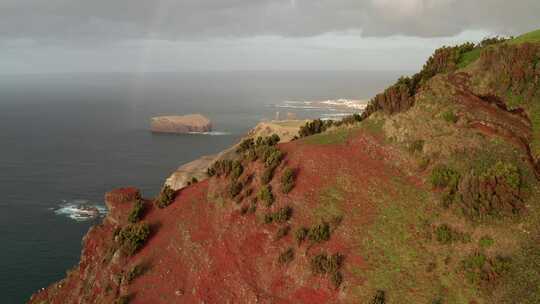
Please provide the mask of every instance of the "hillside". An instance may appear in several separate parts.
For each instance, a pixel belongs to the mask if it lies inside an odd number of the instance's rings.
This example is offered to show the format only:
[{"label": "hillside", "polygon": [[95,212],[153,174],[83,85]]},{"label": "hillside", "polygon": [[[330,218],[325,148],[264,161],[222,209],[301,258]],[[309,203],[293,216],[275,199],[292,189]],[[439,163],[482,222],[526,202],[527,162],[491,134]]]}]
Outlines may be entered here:
[{"label": "hillside", "polygon": [[332,124],[316,120],[301,129],[297,140],[280,144],[272,137],[242,143],[237,150],[239,161],[219,161],[209,171],[210,178],[177,191],[165,187],[157,199],[142,199],[137,189],[123,187],[105,195],[110,212],[102,224],[91,229],[85,238],[81,261],[64,279],[35,294],[28,303],[430,303],[540,303],[540,65],[540,43],[536,32],[510,40],[496,39],[437,50],[418,74],[401,78],[384,92],[374,97],[363,114]]}]

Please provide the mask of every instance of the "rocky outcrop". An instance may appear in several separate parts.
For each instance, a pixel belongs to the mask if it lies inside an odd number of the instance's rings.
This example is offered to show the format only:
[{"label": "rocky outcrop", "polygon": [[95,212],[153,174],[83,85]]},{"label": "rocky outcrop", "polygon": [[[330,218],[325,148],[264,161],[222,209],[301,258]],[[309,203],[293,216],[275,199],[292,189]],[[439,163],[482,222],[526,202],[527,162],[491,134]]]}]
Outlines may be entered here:
[{"label": "rocky outcrop", "polygon": [[212,125],[210,120],[206,117],[202,115],[198,114],[189,114],[191,115],[179,116],[163,116],[153,117],[151,120],[151,132],[168,133],[179,133],[204,132],[210,132],[212,129]]},{"label": "rocky outcrop", "polygon": [[[233,159],[236,155],[235,151],[239,143],[232,147],[221,152],[220,154],[205,156],[181,166],[166,179],[165,184],[176,190],[183,188],[193,181],[194,177],[198,182],[207,178],[207,169],[215,162],[219,160],[229,159]],[[286,120],[282,121],[271,121],[261,122],[247,133],[240,142],[247,138],[266,137],[276,133],[280,138],[282,143],[291,141],[298,132],[301,126],[305,124],[306,120]]]}]

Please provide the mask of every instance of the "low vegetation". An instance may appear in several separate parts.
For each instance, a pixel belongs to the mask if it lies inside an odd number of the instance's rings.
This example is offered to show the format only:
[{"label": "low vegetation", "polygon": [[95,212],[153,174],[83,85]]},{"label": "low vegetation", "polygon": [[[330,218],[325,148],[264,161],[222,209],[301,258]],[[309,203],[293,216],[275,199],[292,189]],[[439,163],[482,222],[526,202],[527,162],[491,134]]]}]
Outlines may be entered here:
[{"label": "low vegetation", "polygon": [[147,240],[150,235],[150,226],[146,223],[138,223],[134,224],[130,224],[125,227],[121,229],[118,235],[118,240],[124,252],[129,255],[133,255],[135,253],[141,248],[143,247]]},{"label": "low vegetation", "polygon": [[257,196],[259,200],[260,200],[268,207],[269,207],[273,204],[275,199],[270,185],[264,185],[259,191]]},{"label": "low vegetation", "polygon": [[281,187],[282,193],[286,194],[288,193],[294,188],[295,184],[295,175],[294,170],[290,168],[286,168],[283,172],[281,178]]},{"label": "low vegetation", "polygon": [[288,264],[289,263],[294,260],[295,254],[294,248],[290,247],[279,255],[278,259],[278,263],[282,265]]},{"label": "low vegetation", "polygon": [[456,242],[461,242],[466,243],[471,241],[470,235],[460,232],[456,230],[445,224],[442,224],[435,229],[436,240],[441,244],[447,245]]},{"label": "low vegetation", "polygon": [[141,199],[137,199],[134,204],[128,216],[128,221],[131,223],[135,223],[141,220],[144,214],[145,210],[145,204],[143,200]]},{"label": "low vegetation", "polygon": [[298,228],[295,233],[295,238],[297,242],[298,245],[301,245],[307,238],[309,231],[309,229],[305,227],[300,227],[302,228]]},{"label": "low vegetation", "polygon": [[125,276],[125,280],[129,283],[131,282],[139,276],[143,274],[145,272],[146,268],[143,264],[136,264],[136,265],[129,269]]},{"label": "low vegetation", "polygon": [[502,257],[489,258],[484,253],[476,252],[466,257],[461,264],[466,278],[471,284],[490,283],[498,279],[509,271],[511,266],[511,259]]},{"label": "low vegetation", "polygon": [[168,206],[174,201],[176,193],[169,185],[165,185],[162,189],[158,198],[156,201],[156,205],[160,208],[164,208]]},{"label": "low vegetation", "polygon": [[310,264],[313,274],[320,275],[329,275],[332,282],[336,288],[340,286],[343,280],[343,277],[340,271],[344,260],[344,256],[338,253],[329,256],[325,253],[321,253],[311,258]]},{"label": "low vegetation", "polygon": [[329,224],[325,222],[323,222],[323,223],[315,225],[314,227],[310,228],[307,234],[307,239],[313,243],[320,243],[325,241],[329,241],[331,233]]},{"label": "low vegetation", "polygon": [[265,223],[269,224],[270,223],[284,223],[291,219],[293,214],[293,210],[290,206],[286,206],[273,213],[270,213],[266,214],[264,219]]},{"label": "low vegetation", "polygon": [[444,188],[448,187],[453,188],[457,187],[460,179],[460,173],[455,170],[445,165],[439,165],[434,167],[431,173],[430,180],[432,186],[439,188]]}]

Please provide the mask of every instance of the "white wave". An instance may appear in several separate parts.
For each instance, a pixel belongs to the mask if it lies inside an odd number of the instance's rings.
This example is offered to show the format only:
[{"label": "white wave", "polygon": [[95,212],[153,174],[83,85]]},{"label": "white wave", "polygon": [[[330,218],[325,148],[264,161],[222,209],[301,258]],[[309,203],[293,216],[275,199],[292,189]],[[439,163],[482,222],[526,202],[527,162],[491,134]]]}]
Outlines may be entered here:
[{"label": "white wave", "polygon": [[57,208],[53,209],[56,215],[65,216],[76,221],[86,221],[101,217],[107,214],[107,208],[103,205],[92,203],[87,200],[73,200],[68,202],[64,200]]},{"label": "white wave", "polygon": [[188,134],[201,135],[219,136],[227,135],[231,135],[231,133],[229,132],[215,131],[212,131],[208,132],[188,132]]},{"label": "white wave", "polygon": [[280,104],[276,105],[274,105],[274,107],[279,108],[299,109],[308,110],[325,109],[326,109],[325,107],[321,107],[305,105],[300,106],[290,105],[284,104],[286,105]]},{"label": "white wave", "polygon": [[328,114],[324,114],[320,115],[323,117],[334,118],[340,118],[352,115],[355,113],[326,113]]}]

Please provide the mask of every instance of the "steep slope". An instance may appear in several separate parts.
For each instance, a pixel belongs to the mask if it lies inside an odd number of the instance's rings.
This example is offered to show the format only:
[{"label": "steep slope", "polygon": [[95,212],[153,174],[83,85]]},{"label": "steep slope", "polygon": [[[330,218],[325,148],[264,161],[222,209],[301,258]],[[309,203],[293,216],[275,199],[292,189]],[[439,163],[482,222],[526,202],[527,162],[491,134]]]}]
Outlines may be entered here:
[{"label": "steep slope", "polygon": [[103,224],[92,229],[86,237],[80,264],[68,273],[67,278],[35,294],[29,303],[214,303],[540,303],[540,205],[538,131],[540,47],[529,34],[510,41],[495,39],[478,44],[439,49],[428,61],[422,71],[410,78],[401,78],[396,84],[374,98],[359,123],[357,117],[346,119],[340,124],[314,123],[302,129],[300,139],[279,145],[271,138],[242,142],[238,161],[218,161],[209,172],[212,177],[176,192],[166,188],[155,202],[142,200],[136,189],[117,189],[105,195],[110,212]]}]

